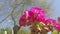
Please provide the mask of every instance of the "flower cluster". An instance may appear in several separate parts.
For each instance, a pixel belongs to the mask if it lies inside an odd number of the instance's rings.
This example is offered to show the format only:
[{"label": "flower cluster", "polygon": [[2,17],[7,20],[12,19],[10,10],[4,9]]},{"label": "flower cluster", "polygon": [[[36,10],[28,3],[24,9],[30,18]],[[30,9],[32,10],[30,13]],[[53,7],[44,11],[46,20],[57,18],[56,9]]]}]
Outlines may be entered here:
[{"label": "flower cluster", "polygon": [[[52,18],[48,18],[44,15],[46,15],[46,13],[43,9],[35,7],[33,7],[29,10],[25,10],[23,14],[20,18],[19,22],[20,26],[32,25],[31,26],[31,28],[34,30],[43,31],[41,30],[46,29],[44,30],[49,31],[53,29],[53,28],[57,28],[55,29],[60,30],[60,24],[57,23],[56,20],[50,19]],[[35,28],[36,29],[34,29],[34,28]]]},{"label": "flower cluster", "polygon": [[35,22],[35,21],[40,22],[45,20],[45,16],[46,12],[40,8],[32,7],[34,8],[32,8],[29,10],[25,10],[23,14],[20,18],[20,26],[24,26],[27,25],[25,24],[30,25]]}]

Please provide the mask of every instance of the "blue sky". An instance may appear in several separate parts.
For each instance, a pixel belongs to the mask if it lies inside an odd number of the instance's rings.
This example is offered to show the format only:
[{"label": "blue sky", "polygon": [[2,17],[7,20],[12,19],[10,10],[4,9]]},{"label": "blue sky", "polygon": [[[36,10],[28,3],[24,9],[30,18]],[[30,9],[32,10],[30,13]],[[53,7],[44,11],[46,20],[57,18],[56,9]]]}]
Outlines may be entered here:
[{"label": "blue sky", "polygon": [[[50,18],[56,19],[59,15],[60,17],[60,0],[55,0],[53,5],[54,11],[53,12],[53,16]],[[0,26],[5,27],[6,24],[13,24],[5,21],[4,22],[1,26],[0,24]],[[10,11],[10,8],[12,7],[8,6],[3,7],[8,11],[9,9]],[[0,21],[5,17],[8,15],[3,15],[2,17],[0,14]],[[6,0],[0,0],[0,2],[4,2],[5,1],[6,3]],[[3,10],[1,11],[0,9],[0,13],[1,13],[5,12]],[[7,3],[8,3],[8,2],[7,1]],[[0,4],[0,6],[1,6],[1,5]],[[2,26],[3,25],[5,26]],[[13,28],[13,25],[12,26]],[[10,27],[11,27],[11,26],[10,25]]]},{"label": "blue sky", "polygon": [[53,5],[54,10],[52,18],[54,18],[54,19],[58,17],[59,15],[60,17],[60,0],[55,0],[54,4]]}]

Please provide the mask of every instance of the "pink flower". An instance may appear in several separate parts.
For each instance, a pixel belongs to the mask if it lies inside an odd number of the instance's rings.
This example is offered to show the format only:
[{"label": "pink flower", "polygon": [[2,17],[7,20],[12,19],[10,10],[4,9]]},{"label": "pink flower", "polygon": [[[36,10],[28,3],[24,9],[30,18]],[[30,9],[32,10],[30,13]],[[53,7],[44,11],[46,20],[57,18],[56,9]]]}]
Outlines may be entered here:
[{"label": "pink flower", "polygon": [[25,26],[27,22],[27,21],[29,14],[28,16],[28,11],[26,10],[20,18],[19,21],[20,26]]},{"label": "pink flower", "polygon": [[58,21],[60,21],[60,17],[58,17]]},{"label": "pink flower", "polygon": [[43,21],[45,19],[45,15],[46,13],[43,9],[35,7],[32,7],[29,12],[30,17],[31,15],[30,19],[31,17],[33,21],[38,21],[36,22],[40,21]]},{"label": "pink flower", "polygon": [[20,26],[25,26],[26,18],[25,16],[21,16],[19,22]]},{"label": "pink flower", "polygon": [[46,18],[47,17],[42,16],[38,16],[36,20],[36,21],[41,22],[45,22]]},{"label": "pink flower", "polygon": [[60,24],[56,24],[55,27],[57,30],[60,30]]},{"label": "pink flower", "polygon": [[53,25],[54,27],[57,22],[55,21],[57,20],[54,20],[49,18],[45,21],[47,25],[48,23]]},{"label": "pink flower", "polygon": [[43,9],[35,7],[32,7],[29,11],[28,13],[29,15],[28,19],[29,17],[29,22],[30,20],[34,22],[35,21],[39,22],[37,21],[43,21],[45,19],[45,15],[46,13]]},{"label": "pink flower", "polygon": [[44,10],[41,8],[35,7],[33,7],[29,10],[35,13],[39,14],[43,16],[45,16],[46,13],[45,10]]},{"label": "pink flower", "polygon": [[20,18],[19,22],[20,26],[25,26],[26,24],[30,25],[36,21],[37,22],[45,21],[45,16],[46,12],[40,8],[34,7],[29,10],[25,10],[23,14]]}]

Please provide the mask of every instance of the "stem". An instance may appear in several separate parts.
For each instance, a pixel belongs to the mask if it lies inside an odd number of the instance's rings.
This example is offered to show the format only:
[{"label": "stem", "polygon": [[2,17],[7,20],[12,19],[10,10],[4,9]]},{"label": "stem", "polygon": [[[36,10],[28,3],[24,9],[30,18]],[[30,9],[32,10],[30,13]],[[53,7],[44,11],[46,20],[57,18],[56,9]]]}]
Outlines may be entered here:
[{"label": "stem", "polygon": [[13,28],[14,34],[17,34],[17,31],[19,31],[20,27],[21,26],[15,25]]}]

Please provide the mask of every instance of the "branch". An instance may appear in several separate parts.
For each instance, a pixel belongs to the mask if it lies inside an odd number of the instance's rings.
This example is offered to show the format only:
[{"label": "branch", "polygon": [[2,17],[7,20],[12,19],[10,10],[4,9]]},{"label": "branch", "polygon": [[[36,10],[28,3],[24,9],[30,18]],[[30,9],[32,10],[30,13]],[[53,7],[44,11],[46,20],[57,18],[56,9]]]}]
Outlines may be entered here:
[{"label": "branch", "polygon": [[[12,8],[14,9],[10,12],[12,13],[10,14],[0,22],[1,23],[4,21],[10,16],[12,17],[12,19],[14,22],[14,24],[16,24],[15,21],[16,22],[13,16],[14,11],[21,3],[21,11],[24,10],[24,4],[24,0],[23,1],[22,3],[21,1],[18,5],[16,2],[16,6]],[[15,1],[16,1],[17,0],[15,0]]]},{"label": "branch", "polygon": [[[0,22],[1,23],[7,19],[8,17],[12,15],[14,11],[17,7],[17,6],[12,8],[14,9],[10,12],[12,13],[10,14]],[[19,3],[18,5],[20,5]],[[17,0],[15,0],[15,1],[16,1]]]},{"label": "branch", "polygon": [[[13,16],[14,11],[21,3],[17,4],[16,2],[16,5],[13,9],[11,13],[12,20],[14,21],[14,25],[16,25],[16,22]],[[23,5],[21,6],[24,7],[24,2],[22,2]],[[24,1],[25,0],[23,0],[23,1]],[[21,9],[22,9],[22,8],[21,7]]]},{"label": "branch", "polygon": [[1,23],[7,19],[10,15],[10,14],[0,22]]}]

